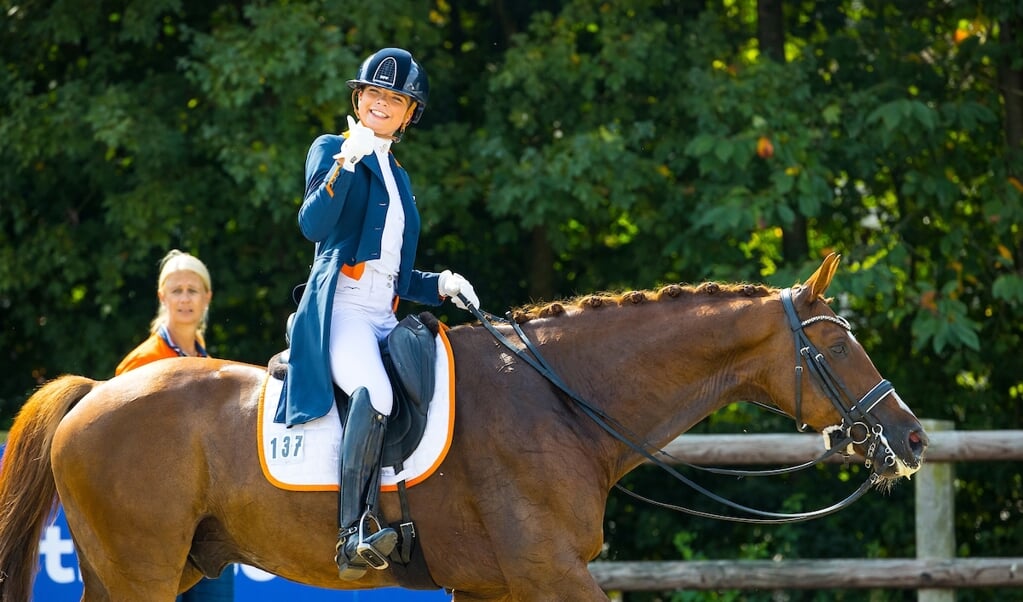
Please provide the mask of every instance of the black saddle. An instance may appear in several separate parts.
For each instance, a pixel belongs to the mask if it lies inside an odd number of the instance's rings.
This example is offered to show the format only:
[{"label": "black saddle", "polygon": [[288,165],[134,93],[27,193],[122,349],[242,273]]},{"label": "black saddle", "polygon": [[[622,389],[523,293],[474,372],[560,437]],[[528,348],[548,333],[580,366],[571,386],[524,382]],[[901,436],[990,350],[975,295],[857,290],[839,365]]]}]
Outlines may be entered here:
[{"label": "black saddle", "polygon": [[[402,319],[381,344],[381,354],[394,391],[394,400],[392,412],[388,419],[381,457],[381,465],[398,467],[411,455],[422,439],[426,426],[428,409],[435,385],[436,349],[435,338],[439,331],[439,322],[430,312],[423,312],[418,315],[409,315]],[[288,370],[288,365],[281,352],[272,357],[268,365],[268,372],[275,378],[283,380]],[[335,397],[342,423],[347,416],[348,394],[334,385]]]}]

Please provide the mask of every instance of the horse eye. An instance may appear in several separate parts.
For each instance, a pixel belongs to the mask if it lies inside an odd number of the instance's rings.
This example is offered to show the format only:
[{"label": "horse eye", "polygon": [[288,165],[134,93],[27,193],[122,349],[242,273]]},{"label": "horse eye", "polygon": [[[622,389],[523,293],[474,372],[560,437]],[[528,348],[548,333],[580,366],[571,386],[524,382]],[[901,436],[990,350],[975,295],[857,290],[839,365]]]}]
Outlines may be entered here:
[{"label": "horse eye", "polygon": [[844,343],[841,343],[830,346],[830,350],[833,355],[839,356],[843,356],[847,354],[847,348]]}]

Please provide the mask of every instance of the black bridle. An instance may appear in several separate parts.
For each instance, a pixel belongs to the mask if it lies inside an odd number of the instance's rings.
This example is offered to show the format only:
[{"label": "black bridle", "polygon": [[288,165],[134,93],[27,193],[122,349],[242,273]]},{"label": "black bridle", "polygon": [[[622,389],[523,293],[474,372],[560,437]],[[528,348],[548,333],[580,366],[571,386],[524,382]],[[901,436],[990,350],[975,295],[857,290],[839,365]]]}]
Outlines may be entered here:
[{"label": "black bridle", "polygon": [[[814,380],[824,391],[842,418],[842,423],[823,430],[830,449],[836,447],[831,438],[837,433],[854,444],[862,444],[873,438],[865,460],[865,466],[870,469],[878,453],[884,454],[884,464],[890,467],[895,465],[897,459],[885,437],[882,424],[870,413],[883,398],[894,392],[894,386],[884,378],[857,400],[845,384],[834,372],[821,353],[804,332],[807,326],[824,321],[833,322],[851,333],[851,326],[845,318],[835,315],[820,315],[801,321],[795,310],[791,295],[791,289],[783,289],[781,293],[781,298],[794,339],[796,350],[795,363],[796,384],[795,417],[797,430],[804,432],[807,427],[801,422],[802,404],[802,363],[806,364]],[[862,434],[858,438],[854,433],[858,428]],[[878,449],[879,442],[884,449]]]},{"label": "black bridle", "polygon": [[[845,384],[832,370],[823,356],[804,333],[806,327],[821,321],[829,321],[851,330],[848,320],[836,315],[820,315],[801,321],[795,311],[790,289],[783,289],[780,297],[796,344],[795,367],[796,386],[795,417],[797,430],[804,431],[807,427],[802,421],[802,377],[805,363],[815,381],[821,386],[842,417],[841,424],[824,429],[827,451],[818,458],[793,467],[768,470],[740,470],[687,466],[714,473],[741,476],[765,476],[791,473],[814,465],[843,449],[872,439],[864,466],[870,469],[877,454],[884,454],[884,464],[891,466],[897,459],[883,435],[883,427],[869,412],[895,388],[884,378],[862,397],[855,401]],[[846,498],[826,508],[800,513],[778,513],[754,509],[722,497],[706,489],[680,473],[656,456],[672,456],[646,442],[636,443],[634,439],[639,438],[620,422],[580,397],[562,381],[510,314],[503,318],[481,311],[460,295],[461,300],[472,314],[500,343],[543,376],[601,428],[644,458],[691,488],[724,505],[760,518],[728,516],[691,509],[651,499],[614,484],[617,489],[632,497],[656,506],[707,518],[759,524],[777,524],[804,521],[829,515],[850,506],[882,478],[875,468],[861,486]],[[511,325],[524,348],[517,346],[497,330],[493,321]],[[779,408],[753,402],[771,411],[785,415]],[[852,432],[862,428],[863,434],[858,439]]]}]

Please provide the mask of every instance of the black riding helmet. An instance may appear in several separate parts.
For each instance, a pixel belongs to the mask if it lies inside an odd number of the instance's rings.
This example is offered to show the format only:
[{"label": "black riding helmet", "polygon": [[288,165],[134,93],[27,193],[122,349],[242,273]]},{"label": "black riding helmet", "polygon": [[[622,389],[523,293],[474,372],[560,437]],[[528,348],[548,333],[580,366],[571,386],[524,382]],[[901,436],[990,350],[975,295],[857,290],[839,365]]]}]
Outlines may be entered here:
[{"label": "black riding helmet", "polygon": [[360,67],[355,78],[347,81],[348,86],[354,90],[366,84],[394,91],[409,97],[417,103],[410,121],[411,125],[417,123],[425,109],[429,93],[429,84],[426,72],[414,59],[408,51],[398,48],[384,48],[367,57]]}]

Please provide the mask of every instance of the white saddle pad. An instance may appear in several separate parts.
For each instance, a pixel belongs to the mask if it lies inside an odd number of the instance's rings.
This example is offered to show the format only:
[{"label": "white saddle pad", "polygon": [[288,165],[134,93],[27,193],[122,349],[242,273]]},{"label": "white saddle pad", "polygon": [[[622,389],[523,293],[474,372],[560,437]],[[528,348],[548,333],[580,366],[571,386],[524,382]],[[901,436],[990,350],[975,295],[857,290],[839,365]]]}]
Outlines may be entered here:
[{"label": "white saddle pad", "polygon": [[[339,490],[339,460],[342,432],[336,405],[323,417],[289,428],[273,421],[283,382],[268,375],[259,403],[258,436],[260,462],[265,476],[274,485],[283,489],[314,491]],[[397,483],[404,480],[408,488],[426,479],[441,464],[450,446],[455,413],[454,376],[454,365],[448,340],[443,327],[436,339],[437,349],[436,382],[434,393],[428,409],[426,430],[420,443],[403,465],[402,471],[396,474],[392,467],[384,467],[381,472],[381,489],[385,491],[397,491]],[[265,400],[272,400],[273,406],[267,409]]]}]

